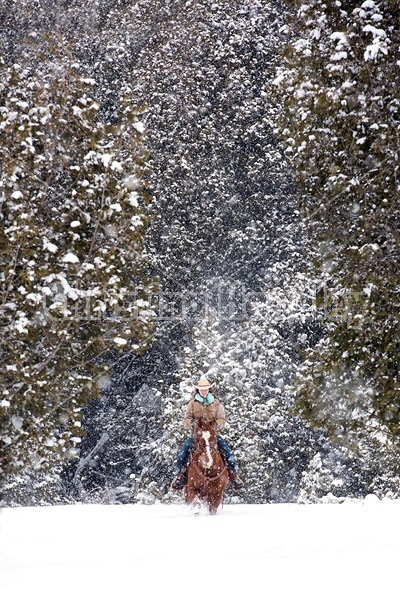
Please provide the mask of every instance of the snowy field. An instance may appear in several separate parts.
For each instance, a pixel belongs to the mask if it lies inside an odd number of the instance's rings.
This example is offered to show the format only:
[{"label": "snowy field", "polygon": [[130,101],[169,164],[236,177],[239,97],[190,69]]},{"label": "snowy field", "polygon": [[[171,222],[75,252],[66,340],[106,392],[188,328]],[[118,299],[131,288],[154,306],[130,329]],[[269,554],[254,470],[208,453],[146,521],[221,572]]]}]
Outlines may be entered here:
[{"label": "snowy field", "polygon": [[0,514],[0,600],[31,600],[130,599],[158,600],[162,598],[216,600],[224,598],[287,600],[329,600],[396,599],[400,597],[399,565],[400,557],[400,501],[379,501],[373,497],[363,502],[323,505],[225,505],[214,518],[207,515],[196,516],[184,505],[122,506],[79,505],[41,508],[2,509]]}]

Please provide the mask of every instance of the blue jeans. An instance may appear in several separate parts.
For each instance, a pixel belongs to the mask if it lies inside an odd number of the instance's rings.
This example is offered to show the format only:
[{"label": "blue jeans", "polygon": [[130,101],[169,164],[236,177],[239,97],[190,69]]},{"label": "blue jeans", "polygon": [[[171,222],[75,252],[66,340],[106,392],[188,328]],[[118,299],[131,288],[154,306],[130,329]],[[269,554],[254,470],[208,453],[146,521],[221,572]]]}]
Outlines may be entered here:
[{"label": "blue jeans", "polygon": [[[224,439],[219,435],[217,436],[218,448],[223,457],[226,457],[227,462],[234,472],[236,472],[236,460],[232,450]],[[184,443],[180,450],[178,454],[177,461],[177,472],[179,472],[187,461],[190,451],[194,445],[194,437],[190,436]]]}]

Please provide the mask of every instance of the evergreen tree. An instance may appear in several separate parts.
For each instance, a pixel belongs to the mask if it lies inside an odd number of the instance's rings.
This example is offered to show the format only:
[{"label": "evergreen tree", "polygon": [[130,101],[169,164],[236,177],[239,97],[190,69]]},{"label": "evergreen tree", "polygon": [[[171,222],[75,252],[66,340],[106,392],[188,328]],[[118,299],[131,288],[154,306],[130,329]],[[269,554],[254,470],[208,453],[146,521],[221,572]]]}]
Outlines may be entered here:
[{"label": "evergreen tree", "polygon": [[146,275],[146,256],[143,249],[143,236],[147,221],[145,211],[148,195],[141,179],[146,159],[141,138],[143,127],[129,88],[121,88],[118,117],[112,124],[99,119],[99,105],[93,98],[94,79],[86,77],[79,64],[63,51],[63,39],[44,40],[30,52],[30,60],[10,65],[1,58],[0,114],[1,274],[1,317],[2,333],[0,348],[3,367],[0,379],[0,412],[1,422],[0,449],[2,477],[29,469],[46,474],[56,464],[72,455],[81,435],[81,409],[98,391],[109,372],[111,355],[128,349],[137,352],[150,340],[152,316],[148,300],[150,281]]},{"label": "evergreen tree", "polygon": [[[142,501],[166,498],[177,450],[185,435],[181,427],[182,414],[194,381],[203,370],[216,377],[218,393],[226,404],[230,426],[224,433],[235,450],[247,484],[245,501],[296,500],[302,472],[326,439],[320,432],[313,432],[302,420],[289,415],[294,395],[287,387],[309,343],[315,343],[318,329],[310,315],[309,293],[314,288],[305,276],[309,257],[303,219],[297,208],[296,189],[274,129],[282,107],[270,94],[269,83],[280,60],[279,49],[287,42],[283,32],[287,7],[279,0],[269,3],[259,0],[171,0],[167,2],[104,0],[89,3],[85,0],[46,0],[40,3],[5,2],[0,9],[0,41],[10,64],[33,58],[29,44],[45,31],[57,31],[67,38],[80,69],[96,81],[90,93],[101,105],[95,121],[119,122],[121,89],[132,89],[133,102],[147,107],[140,119],[146,124],[153,197],[147,242],[152,268],[160,280],[154,340],[143,353],[125,352],[113,362],[113,376],[107,371],[101,379],[102,393],[87,405],[80,418],[85,433],[78,456],[63,474],[83,500]],[[238,404],[236,375],[245,381],[246,397]]]},{"label": "evergreen tree", "polygon": [[[279,293],[284,297],[293,274],[306,269],[308,255],[301,218],[296,206],[295,188],[273,128],[280,109],[269,95],[268,86],[280,57],[276,49],[284,42],[280,29],[284,23],[284,4],[250,0],[222,0],[211,3],[206,0],[172,0],[167,3],[140,0],[122,7],[116,2],[110,3],[106,19],[101,19],[99,2],[95,30],[101,33],[101,40],[81,27],[79,36],[69,32],[74,49],[101,82],[99,91],[109,114],[113,113],[113,99],[116,82],[129,83],[138,101],[148,104],[144,119],[148,130],[153,198],[150,208],[152,216],[147,238],[153,268],[160,280],[155,337],[150,349],[137,359],[126,355],[116,366],[110,389],[87,410],[81,459],[89,455],[109,429],[122,432],[124,409],[132,416],[131,444],[135,449],[134,459],[123,445],[117,459],[118,440],[101,445],[93,462],[87,462],[80,476],[89,495],[110,475],[114,486],[128,487],[126,468],[134,475],[138,497],[143,498],[151,487],[149,498],[164,494],[171,479],[176,453],[185,435],[181,428],[182,410],[188,396],[186,390],[182,394],[179,382],[190,380],[190,389],[201,368],[195,364],[189,374],[184,348],[198,347],[198,330],[208,309],[218,333],[218,344],[228,348],[236,369],[244,370],[257,388],[256,377],[260,377],[259,389],[240,408],[243,426],[234,421],[228,436],[234,447],[242,448],[242,427],[250,429],[255,395],[259,406],[268,401],[270,390],[259,392],[268,378],[290,380],[296,353],[285,366],[285,357],[303,348],[304,343],[297,341],[295,318],[285,324],[285,336],[278,335],[273,351],[280,354],[272,370],[283,373],[272,375],[257,367],[251,375],[255,341],[247,324],[251,304]],[[285,442],[274,455],[273,442],[285,437],[286,410],[282,409],[282,419],[272,443],[254,436],[260,467],[256,461],[245,463],[252,472],[247,499],[251,500],[254,482],[269,477],[264,450],[268,448],[268,458],[273,457],[275,483],[284,469],[280,485],[265,485],[262,492],[256,487],[254,498],[288,498],[289,473],[296,459],[280,462]],[[159,415],[137,415],[137,426],[143,418],[152,423],[151,428],[132,426],[136,397],[145,383],[155,396],[161,391],[167,442],[159,428]],[[291,443],[299,449],[303,435],[308,439],[309,430],[297,419],[290,428]],[[267,336],[260,317],[256,336],[261,349]],[[218,372],[218,382],[224,382],[233,367],[223,364]],[[69,5],[70,16],[79,17],[79,7],[85,4],[77,0]],[[230,402],[231,392],[217,385],[223,399]],[[298,492],[299,474],[289,494],[292,500]],[[246,327],[247,352],[239,332]],[[150,444],[159,439],[159,449],[149,451]],[[155,466],[154,451],[159,453],[158,472]],[[271,355],[266,368],[273,367],[275,358]],[[149,431],[147,441],[137,430]],[[230,421],[236,413],[227,406]]]},{"label": "evergreen tree", "polygon": [[398,83],[399,77],[400,10],[398,2],[390,0],[359,2],[312,1],[305,4],[296,1],[289,4],[298,10],[292,19],[290,43],[286,52],[286,63],[275,81],[285,102],[285,119],[280,128],[304,192],[303,206],[318,253],[317,268],[323,282],[319,296],[321,312],[326,332],[323,338],[310,353],[301,371],[298,386],[298,410],[315,426],[325,428],[333,439],[367,461],[378,474],[396,476],[398,469],[398,436],[400,424],[400,384],[398,367],[399,343],[399,223],[398,142],[400,95]]}]

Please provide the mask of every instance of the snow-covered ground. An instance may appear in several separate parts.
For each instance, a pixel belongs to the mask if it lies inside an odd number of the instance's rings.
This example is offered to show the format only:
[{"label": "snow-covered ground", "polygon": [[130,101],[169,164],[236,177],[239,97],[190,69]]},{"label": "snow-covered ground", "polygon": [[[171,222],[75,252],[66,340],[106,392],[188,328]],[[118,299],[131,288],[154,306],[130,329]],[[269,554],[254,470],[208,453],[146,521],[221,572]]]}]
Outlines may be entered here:
[{"label": "snow-covered ground", "polygon": [[385,600],[400,597],[399,565],[400,555],[400,501],[380,501],[372,497],[363,502],[317,505],[225,505],[214,518],[204,514],[197,517],[184,505],[122,506],[75,505],[58,507],[3,509],[0,513],[0,600],[25,600],[136,599],[157,600],[162,598],[216,600],[227,598],[286,600],[369,599]]}]

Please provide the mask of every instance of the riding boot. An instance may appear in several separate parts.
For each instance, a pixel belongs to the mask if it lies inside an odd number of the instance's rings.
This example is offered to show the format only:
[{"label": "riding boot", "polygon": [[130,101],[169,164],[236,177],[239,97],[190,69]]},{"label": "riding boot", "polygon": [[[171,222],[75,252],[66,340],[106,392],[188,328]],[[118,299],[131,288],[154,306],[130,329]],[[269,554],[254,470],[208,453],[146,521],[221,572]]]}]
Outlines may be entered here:
[{"label": "riding boot", "polygon": [[231,459],[228,458],[227,454],[226,447],[219,445],[219,451],[225,465],[227,469],[230,482],[234,490],[238,491],[244,488],[244,483],[239,477],[236,472],[236,463],[232,453],[231,454]]},{"label": "riding boot", "polygon": [[184,465],[183,466],[175,477],[171,484],[171,488],[174,490],[179,490],[183,489],[187,482],[187,467],[188,466]]},{"label": "riding boot", "polygon": [[235,471],[228,465],[227,464],[227,468],[230,482],[232,486],[235,491],[238,491],[244,488],[244,484]]}]

